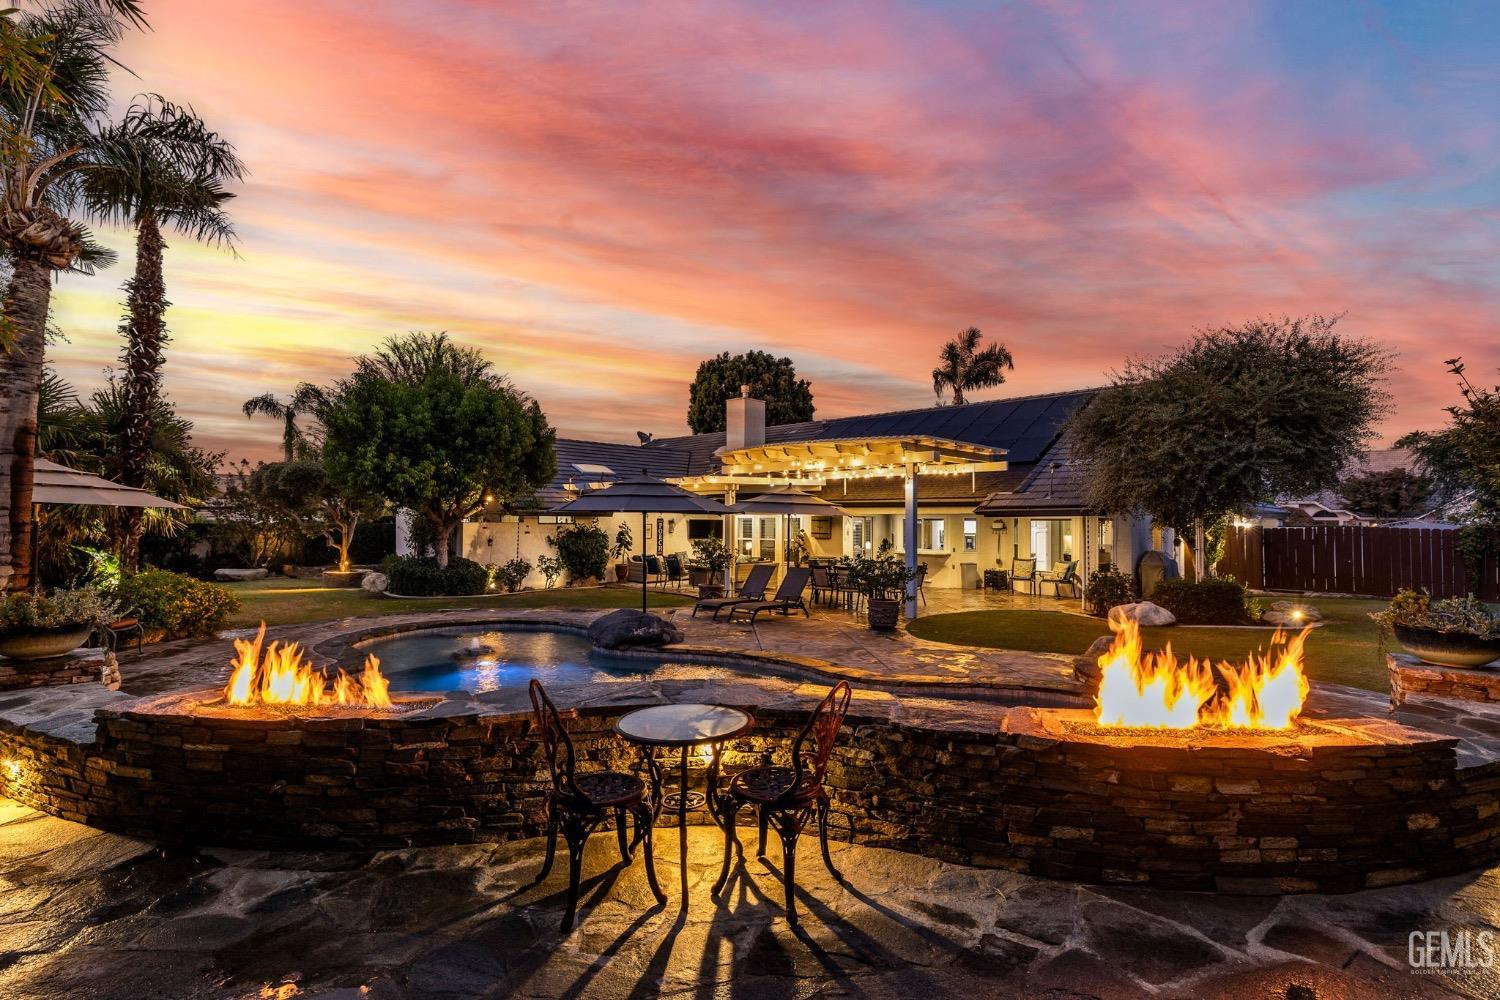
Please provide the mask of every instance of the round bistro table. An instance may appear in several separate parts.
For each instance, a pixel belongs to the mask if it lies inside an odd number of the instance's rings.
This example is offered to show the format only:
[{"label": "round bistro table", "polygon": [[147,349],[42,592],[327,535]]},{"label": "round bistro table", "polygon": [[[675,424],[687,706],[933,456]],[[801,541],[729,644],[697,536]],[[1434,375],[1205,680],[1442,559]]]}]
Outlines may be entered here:
[{"label": "round bistro table", "polygon": [[[615,730],[623,739],[638,746],[646,762],[652,790],[654,814],[658,815],[669,797],[676,798],[681,853],[683,857],[682,880],[686,886],[686,820],[689,809],[703,803],[716,825],[719,821],[712,796],[718,777],[722,743],[745,733],[753,727],[753,716],[741,710],[717,705],[689,703],[647,707],[626,713],[615,723]],[[708,796],[689,792],[689,763],[692,747],[711,746],[707,780]],[[663,796],[663,769],[656,753],[657,749],[678,750],[679,791],[674,796]]]}]

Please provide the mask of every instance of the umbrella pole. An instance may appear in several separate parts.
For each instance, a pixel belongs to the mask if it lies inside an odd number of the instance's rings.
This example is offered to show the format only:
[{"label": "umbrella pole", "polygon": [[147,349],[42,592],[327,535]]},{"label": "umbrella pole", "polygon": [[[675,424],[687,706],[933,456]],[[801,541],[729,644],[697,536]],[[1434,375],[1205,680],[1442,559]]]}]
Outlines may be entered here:
[{"label": "umbrella pole", "polygon": [[648,583],[646,554],[647,550],[647,512],[643,511],[642,516],[641,536],[642,540],[642,557],[641,561],[642,569],[642,602],[641,609],[644,614],[647,610],[647,589]]}]

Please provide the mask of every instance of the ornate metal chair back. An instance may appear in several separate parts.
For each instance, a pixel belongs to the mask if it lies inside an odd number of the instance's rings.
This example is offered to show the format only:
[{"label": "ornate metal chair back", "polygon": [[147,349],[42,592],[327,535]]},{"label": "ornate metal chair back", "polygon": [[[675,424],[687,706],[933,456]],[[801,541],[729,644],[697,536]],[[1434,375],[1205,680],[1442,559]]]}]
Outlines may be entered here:
[{"label": "ornate metal chair back", "polygon": [[852,689],[847,681],[839,681],[820,703],[793,743],[792,760],[797,779],[792,786],[793,790],[802,788],[805,782],[819,788],[822,784],[836,739],[845,719],[852,696]]},{"label": "ornate metal chair back", "polygon": [[529,686],[529,694],[533,709],[533,719],[537,735],[541,742],[549,769],[552,788],[555,795],[570,799],[584,799],[575,782],[576,758],[573,744],[562,723],[561,716],[537,679],[531,679]]}]

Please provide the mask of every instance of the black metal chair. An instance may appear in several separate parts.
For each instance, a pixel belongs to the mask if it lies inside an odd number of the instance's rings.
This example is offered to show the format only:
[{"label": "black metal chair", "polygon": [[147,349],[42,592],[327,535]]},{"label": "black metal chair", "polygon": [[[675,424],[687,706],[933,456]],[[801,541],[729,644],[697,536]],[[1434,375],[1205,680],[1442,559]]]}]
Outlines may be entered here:
[{"label": "black metal chair", "polygon": [[[529,686],[534,726],[542,743],[551,778],[547,796],[547,845],[544,863],[536,882],[545,881],[555,860],[557,834],[561,832],[569,852],[569,884],[566,908],[560,930],[567,933],[574,924],[584,847],[594,829],[613,814],[622,861],[630,863],[636,845],[643,845],[647,881],[658,903],[665,904],[666,898],[657,881],[652,850],[653,806],[647,799],[645,784],[635,775],[618,772],[577,773],[574,746],[562,723],[562,718],[539,682],[533,678]],[[627,840],[626,815],[635,819],[635,840]]]},{"label": "black metal chair", "polygon": [[137,608],[131,608],[120,617],[100,627],[99,644],[110,652],[116,652],[120,649],[122,641],[131,635],[135,636],[135,643],[138,656],[142,655],[144,640],[144,628],[141,611]]},{"label": "black metal chair", "polygon": [[1039,587],[1039,575],[1036,568],[1037,559],[1033,558],[1014,558],[1011,563],[1009,571],[1009,579],[1013,588],[1019,584],[1024,584],[1031,595],[1037,596]]},{"label": "black metal chair", "polygon": [[732,849],[743,860],[743,849],[734,826],[739,810],[749,805],[757,809],[759,833],[757,857],[764,858],[767,827],[773,825],[783,845],[783,876],[787,922],[796,922],[795,895],[795,862],[797,841],[805,826],[816,817],[823,860],[831,875],[842,884],[845,878],[832,863],[827,836],[829,797],[823,784],[831,753],[852,699],[852,690],[847,681],[840,681],[826,694],[792,744],[790,766],[768,765],[747,769],[736,774],[717,796],[716,813],[725,833],[724,856],[720,875],[711,892],[717,900],[728,879]]},{"label": "black metal chair", "polygon": [[664,560],[664,578],[662,582],[663,588],[669,583],[675,588],[680,588],[687,578],[687,574],[683,561],[678,554],[668,554]]}]

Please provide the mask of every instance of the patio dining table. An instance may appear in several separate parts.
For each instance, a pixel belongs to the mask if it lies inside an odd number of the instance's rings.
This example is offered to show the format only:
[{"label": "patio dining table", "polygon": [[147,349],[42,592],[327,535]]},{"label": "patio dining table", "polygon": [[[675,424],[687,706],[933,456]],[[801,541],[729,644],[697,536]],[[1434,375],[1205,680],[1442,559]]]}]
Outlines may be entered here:
[{"label": "patio dining table", "polygon": [[[722,744],[749,731],[753,726],[753,718],[748,712],[724,706],[696,703],[652,706],[628,712],[615,723],[615,730],[623,739],[638,746],[646,762],[652,793],[654,815],[659,815],[664,805],[675,808],[678,818],[680,849],[683,858],[682,881],[686,892],[687,812],[703,805],[716,825],[721,824],[713,795],[718,779]],[[706,794],[689,791],[689,769],[694,747],[710,746]],[[657,755],[658,749],[666,749],[669,761],[671,751],[676,749],[678,758],[679,788],[676,794],[663,794],[664,784],[662,762]]]}]

